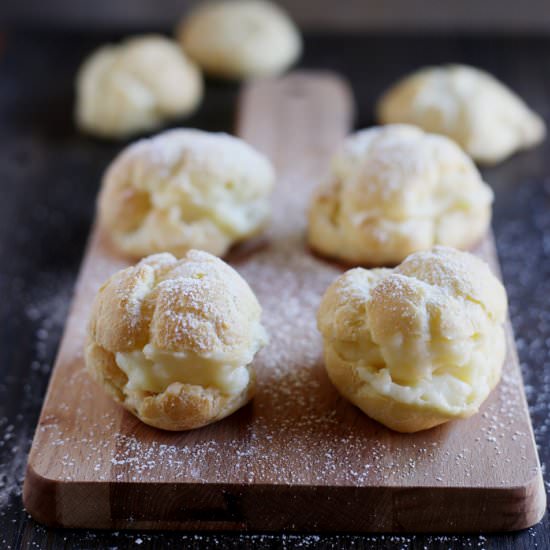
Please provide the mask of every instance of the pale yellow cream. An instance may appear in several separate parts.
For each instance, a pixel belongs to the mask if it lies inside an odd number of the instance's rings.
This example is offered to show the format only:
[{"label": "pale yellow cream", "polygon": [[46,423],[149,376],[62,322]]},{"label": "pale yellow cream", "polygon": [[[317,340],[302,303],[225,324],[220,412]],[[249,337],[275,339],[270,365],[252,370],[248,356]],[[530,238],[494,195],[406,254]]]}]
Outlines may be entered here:
[{"label": "pale yellow cream", "polygon": [[128,378],[126,389],[132,391],[144,391],[156,393],[161,393],[171,384],[176,382],[215,388],[226,394],[236,394],[245,389],[249,381],[249,373],[247,367],[240,364],[234,364],[210,357],[204,357],[188,351],[176,352],[168,352],[156,349],[152,344],[148,344],[141,350],[116,354],[116,363],[124,371]]}]

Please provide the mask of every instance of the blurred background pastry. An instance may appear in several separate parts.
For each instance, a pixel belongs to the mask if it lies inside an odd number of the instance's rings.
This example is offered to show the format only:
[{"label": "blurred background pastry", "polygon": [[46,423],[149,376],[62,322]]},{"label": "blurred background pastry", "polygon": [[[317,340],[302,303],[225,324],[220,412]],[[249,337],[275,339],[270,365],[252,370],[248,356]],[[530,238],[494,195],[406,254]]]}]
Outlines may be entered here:
[{"label": "blurred background pastry", "polygon": [[159,252],[169,252],[180,258],[190,248],[202,249],[220,256],[225,254],[230,246],[260,232],[268,220],[270,208],[270,196],[274,183],[274,171],[268,159],[239,138],[225,134],[186,129],[168,130],[150,139],[140,140],[127,148],[113,161],[105,174],[98,202],[100,224],[120,253],[137,258]]},{"label": "blurred background pastry", "polygon": [[206,73],[219,77],[233,79],[244,79],[281,73],[292,65],[300,55],[302,47],[300,32],[284,10],[276,4],[265,0],[215,0],[199,4],[182,22],[178,31],[178,36],[183,48]]},{"label": "blurred background pastry", "polygon": [[202,99],[203,91],[202,74],[183,52],[176,42],[159,35],[147,35],[127,39],[119,44],[101,46],[84,61],[77,75],[76,121],[79,127],[88,133],[103,137],[121,139],[155,129],[165,123],[188,115],[196,109]]},{"label": "blurred background pastry", "polygon": [[381,124],[401,123],[414,124],[427,131],[446,135],[455,141],[475,160],[484,164],[496,164],[519,150],[529,148],[541,142],[545,135],[545,124],[542,118],[529,108],[519,96],[487,72],[469,66],[456,64],[425,68],[405,77],[387,91],[380,100],[377,107],[378,119]]}]

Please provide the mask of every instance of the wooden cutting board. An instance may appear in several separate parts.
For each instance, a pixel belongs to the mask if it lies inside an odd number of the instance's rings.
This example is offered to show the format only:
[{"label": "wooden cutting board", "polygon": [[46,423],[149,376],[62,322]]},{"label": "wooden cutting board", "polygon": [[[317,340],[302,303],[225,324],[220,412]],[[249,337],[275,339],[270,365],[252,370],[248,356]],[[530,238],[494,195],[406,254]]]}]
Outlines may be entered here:
[{"label": "wooden cutting board", "polygon": [[[90,305],[97,288],[112,273],[128,264],[112,252],[97,227],[92,233],[30,455],[24,489],[25,507],[38,521],[55,526],[99,528],[340,531],[447,532],[515,530],[537,523],[545,511],[545,494],[512,334],[508,323],[508,354],[502,381],[477,416],[410,436],[394,433],[373,421],[336,394],[322,367],[320,337],[315,328],[315,315],[322,293],[343,268],[311,255],[304,241],[305,211],[312,191],[326,173],[329,156],[351,129],[353,102],[348,86],[333,74],[300,72],[276,80],[253,83],[244,92],[239,110],[238,134],[272,159],[280,176],[273,200],[273,221],[264,238],[234,251],[229,260],[249,282],[264,307],[263,319],[272,341],[257,357],[258,391],[254,401],[224,421],[187,433],[168,433],[145,426],[114,403],[88,377],[83,368],[82,348]],[[493,237],[489,234],[476,251],[498,273]]]}]

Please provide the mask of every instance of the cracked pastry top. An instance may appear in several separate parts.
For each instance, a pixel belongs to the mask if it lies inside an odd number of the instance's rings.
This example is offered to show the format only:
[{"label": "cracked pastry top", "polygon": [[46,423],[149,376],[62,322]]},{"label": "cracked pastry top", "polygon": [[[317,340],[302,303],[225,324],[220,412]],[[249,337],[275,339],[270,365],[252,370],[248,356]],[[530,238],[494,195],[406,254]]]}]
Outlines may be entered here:
[{"label": "cracked pastry top", "polygon": [[339,392],[372,418],[393,429],[402,432],[414,432],[432,427],[453,419],[473,416],[499,380],[506,352],[504,324],[507,308],[506,294],[502,285],[482,260],[468,253],[445,247],[437,246],[432,250],[415,253],[394,269],[352,269],[337,278],[326,291],[317,314],[318,327],[323,337],[325,366],[331,380]]},{"label": "cracked pastry top", "polygon": [[381,97],[377,107],[378,120],[381,124],[400,123],[414,124],[427,131],[445,135],[457,142],[474,160],[483,164],[496,164],[517,151],[534,146],[543,140],[546,132],[543,119],[528,107],[520,97],[490,74],[477,68],[465,65],[452,64],[441,66],[424,68],[400,80]]},{"label": "cracked pastry top", "polygon": [[493,194],[489,186],[485,184],[473,162],[457,145],[446,137],[427,133],[420,129],[409,125],[389,125],[360,131],[350,136],[333,159],[331,173],[313,197],[309,212],[308,240],[311,247],[321,254],[352,264],[375,266],[396,265],[411,253],[438,245],[444,245],[464,249],[470,249],[483,237],[490,223]]},{"label": "cracked pastry top", "polygon": [[252,290],[236,271],[221,260],[203,251],[190,250],[181,261],[166,253],[149,256],[133,266],[115,273],[100,289],[93,304],[85,350],[85,363],[88,371],[115,400],[148,425],[168,430],[185,430],[199,427],[228,416],[249,401],[254,392],[255,378],[252,364],[255,354],[267,343],[267,335],[260,321],[261,308]]},{"label": "cracked pastry top", "polygon": [[232,245],[260,232],[266,224],[270,210],[270,196],[275,178],[273,169],[268,159],[240,139],[226,134],[187,129],[177,129],[164,132],[152,138],[140,140],[126,148],[112,163],[105,174],[98,202],[100,225],[120,252],[130,257],[139,258],[153,253],[169,252],[179,257],[192,248],[204,250],[219,256],[223,256]]},{"label": "cracked pastry top", "polygon": [[77,99],[75,114],[78,126],[86,132],[102,137],[120,139],[155,129],[166,122],[189,114],[195,110],[202,99],[203,91],[202,76],[194,63],[189,60],[176,42],[159,35],[146,35],[128,39],[118,44],[105,45],[94,52],[87,58],[78,72],[76,85]]}]

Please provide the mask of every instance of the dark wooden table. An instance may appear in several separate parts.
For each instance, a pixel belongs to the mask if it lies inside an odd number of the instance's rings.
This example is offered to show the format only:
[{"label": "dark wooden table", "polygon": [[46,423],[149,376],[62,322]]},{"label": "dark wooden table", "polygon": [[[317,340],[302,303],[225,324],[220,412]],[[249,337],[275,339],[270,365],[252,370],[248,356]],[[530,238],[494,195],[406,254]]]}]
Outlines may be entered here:
[{"label": "dark wooden table", "polygon": [[[74,73],[85,54],[102,42],[119,36],[20,31],[5,33],[0,45],[0,548],[212,548],[470,548],[550,548],[550,521],[547,515],[539,525],[517,534],[456,536],[417,536],[289,535],[71,531],[46,529],[33,521],[21,507],[21,489],[27,455],[93,215],[95,197],[103,169],[123,145],[107,143],[77,134],[72,121]],[[496,192],[494,227],[530,406],[543,467],[550,462],[550,140],[538,149],[523,153],[483,173]],[[373,104],[380,92],[396,78],[421,65],[457,61],[485,67],[517,91],[550,123],[550,38],[525,37],[381,36],[307,35],[303,67],[330,68],[342,73],[352,82],[358,105],[357,127],[373,124]],[[209,81],[202,109],[184,125],[231,132],[238,86]]]}]

